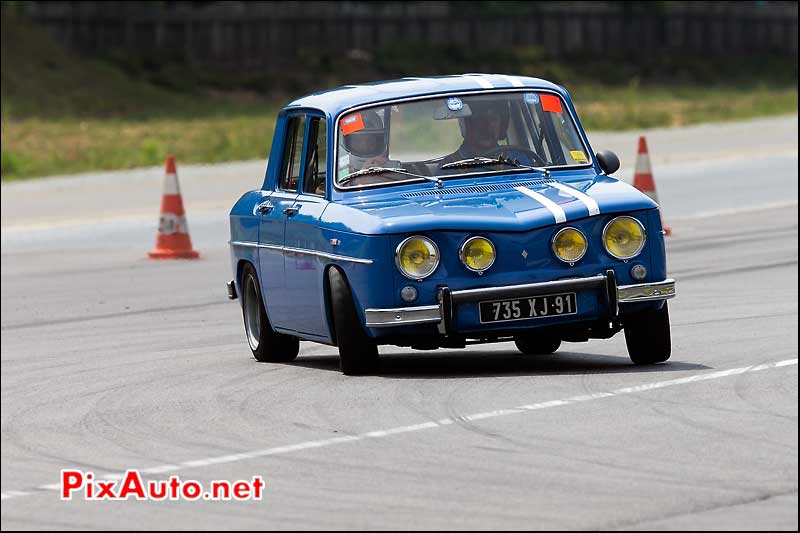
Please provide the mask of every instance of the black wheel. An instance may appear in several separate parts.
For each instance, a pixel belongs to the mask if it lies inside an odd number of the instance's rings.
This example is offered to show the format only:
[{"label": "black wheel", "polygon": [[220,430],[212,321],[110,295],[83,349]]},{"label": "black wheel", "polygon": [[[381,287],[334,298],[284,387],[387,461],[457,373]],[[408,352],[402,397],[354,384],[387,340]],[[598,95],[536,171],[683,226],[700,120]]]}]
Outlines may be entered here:
[{"label": "black wheel", "polygon": [[637,365],[653,364],[665,361],[671,356],[671,341],[669,315],[666,301],[661,309],[640,313],[626,320],[624,329],[627,347],[630,359]]},{"label": "black wheel", "polygon": [[245,331],[248,343],[255,358],[261,362],[286,362],[294,360],[297,356],[299,351],[299,342],[298,338],[274,332],[266,314],[255,269],[248,263],[243,269],[241,285],[242,289],[242,307]]},{"label": "black wheel", "polygon": [[560,347],[561,339],[548,335],[544,335],[533,333],[530,334],[520,335],[514,337],[517,348],[523,353],[529,355],[544,355],[553,353]]},{"label": "black wheel", "polygon": [[376,343],[366,335],[358,317],[350,289],[342,273],[336,268],[330,268],[328,273],[331,307],[333,316],[334,330],[340,356],[340,367],[342,372],[347,375],[362,375],[377,371],[378,352]]}]

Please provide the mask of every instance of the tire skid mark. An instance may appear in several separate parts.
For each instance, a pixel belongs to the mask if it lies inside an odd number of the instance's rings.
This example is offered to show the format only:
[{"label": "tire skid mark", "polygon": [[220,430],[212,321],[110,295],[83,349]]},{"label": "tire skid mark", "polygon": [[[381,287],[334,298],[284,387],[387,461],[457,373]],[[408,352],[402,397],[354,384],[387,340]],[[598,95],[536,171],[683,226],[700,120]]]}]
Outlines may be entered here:
[{"label": "tire skid mark", "polygon": [[668,245],[668,253],[684,252],[707,251],[730,246],[734,246],[754,242],[762,243],[773,240],[778,240],[779,237],[798,236],[798,227],[792,228],[771,228],[770,235],[766,238],[762,235],[745,236],[733,234],[727,235],[715,235],[707,238],[689,239]]},{"label": "tire skid mark", "polygon": [[728,317],[699,321],[671,323],[671,327],[688,327],[693,326],[736,321],[743,320],[755,320],[777,318],[796,316],[798,315],[798,310],[788,312],[756,315]]},{"label": "tire skid mark", "polygon": [[670,275],[680,280],[696,279],[723,274],[731,274],[785,267],[798,265],[798,259],[796,258],[776,262],[756,264],[730,268],[710,269],[691,269],[683,271],[670,271]]},{"label": "tire skid mark", "polygon": [[[795,358],[766,364],[754,365],[707,373],[702,373],[664,381],[646,383],[617,389],[607,392],[594,393],[494,410],[459,417],[470,421],[501,417],[557,407],[572,405],[597,399],[633,395],[639,397],[642,393],[664,388],[718,379],[772,369],[797,366],[799,360]],[[441,420],[424,422],[412,425],[309,441],[263,449],[236,453],[145,468],[140,471],[143,473],[161,473],[242,461],[349,443],[383,438],[401,434],[405,434],[457,424],[458,419],[446,418]],[[57,490],[53,485],[40,485],[37,491],[11,491],[2,493],[2,499],[6,499],[31,495],[39,492]],[[106,473],[102,479],[121,479],[122,473]]]},{"label": "tire skid mark", "polygon": [[126,311],[69,318],[39,321],[34,322],[11,324],[0,327],[0,331],[8,331],[25,329],[38,327],[80,323],[90,321],[152,314],[157,313],[165,313],[223,305],[228,305],[231,303],[226,300],[215,300],[203,302],[182,305]]},{"label": "tire skid mark", "polygon": [[623,528],[644,530],[648,529],[645,525],[656,522],[718,510],[750,504],[768,500],[774,498],[797,494],[797,488],[778,492],[767,492],[748,497],[741,498],[730,502],[726,502],[718,504],[702,505],[696,507],[690,511],[666,514],[651,518],[594,525],[590,529],[599,530],[621,529]]}]

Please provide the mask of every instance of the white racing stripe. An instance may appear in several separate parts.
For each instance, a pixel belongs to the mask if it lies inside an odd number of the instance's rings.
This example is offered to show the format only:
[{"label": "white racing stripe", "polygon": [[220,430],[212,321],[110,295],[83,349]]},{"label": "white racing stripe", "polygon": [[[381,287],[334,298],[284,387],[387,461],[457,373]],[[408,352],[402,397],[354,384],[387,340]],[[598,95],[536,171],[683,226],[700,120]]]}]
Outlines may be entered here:
[{"label": "white racing stripe", "polygon": [[492,84],[480,74],[465,74],[461,76],[463,77],[470,78],[475,80],[482,88],[487,89],[491,89],[495,87]]},{"label": "white racing stripe", "polygon": [[513,86],[516,87],[523,87],[524,85],[519,79],[513,76],[500,74],[495,75],[506,80]]},{"label": "white racing stripe", "polygon": [[559,205],[545,197],[545,196],[520,185],[519,187],[515,187],[516,190],[537,201],[543,205],[552,213],[555,218],[556,223],[562,223],[567,220],[565,211]]},{"label": "white racing stripe", "polygon": [[[520,414],[527,412],[570,405],[619,396],[639,393],[681,385],[719,379],[772,369],[798,365],[798,358],[776,362],[754,365],[707,373],[696,374],[685,377],[621,388],[612,391],[587,394],[473,414],[381,430],[377,430],[349,436],[343,436],[269,448],[249,452],[245,452],[141,469],[141,474],[155,474],[241,461],[262,457],[277,455],[359,441],[390,437],[394,435],[403,434],[433,429],[466,421],[470,422]],[[8,491],[2,493],[2,500],[61,490],[59,484],[47,484],[25,491]],[[122,478],[125,474],[117,473],[109,473],[95,476],[100,480],[117,480]]]},{"label": "white racing stripe", "polygon": [[594,216],[600,214],[600,210],[599,206],[595,200],[586,194],[574,188],[564,184],[555,182],[548,185],[558,189],[567,194],[576,198],[586,205],[590,216]]}]

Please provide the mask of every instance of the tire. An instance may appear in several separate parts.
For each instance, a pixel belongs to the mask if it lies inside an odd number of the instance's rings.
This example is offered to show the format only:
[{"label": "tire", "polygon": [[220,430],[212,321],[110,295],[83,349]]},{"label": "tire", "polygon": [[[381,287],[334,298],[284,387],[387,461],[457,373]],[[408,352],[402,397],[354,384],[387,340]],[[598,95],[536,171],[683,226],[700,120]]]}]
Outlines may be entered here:
[{"label": "tire", "polygon": [[255,270],[251,264],[246,264],[243,269],[241,282],[242,292],[242,307],[245,332],[247,340],[255,359],[261,362],[288,362],[294,360],[299,352],[299,338],[274,332],[268,320]]},{"label": "tire", "polygon": [[558,350],[562,341],[556,337],[544,335],[539,335],[535,334],[531,334],[515,336],[514,341],[519,351],[527,355],[542,355],[551,354]]},{"label": "tire", "polygon": [[360,322],[349,286],[344,276],[336,267],[329,269],[328,274],[332,315],[335,337],[338,346],[340,357],[340,369],[344,375],[362,375],[376,372],[378,365],[378,352],[376,343],[367,336]]},{"label": "tire", "polygon": [[666,301],[662,308],[657,310],[642,312],[626,320],[624,330],[627,347],[630,359],[637,365],[645,365],[658,363],[668,360],[671,354],[671,341],[669,315]]}]

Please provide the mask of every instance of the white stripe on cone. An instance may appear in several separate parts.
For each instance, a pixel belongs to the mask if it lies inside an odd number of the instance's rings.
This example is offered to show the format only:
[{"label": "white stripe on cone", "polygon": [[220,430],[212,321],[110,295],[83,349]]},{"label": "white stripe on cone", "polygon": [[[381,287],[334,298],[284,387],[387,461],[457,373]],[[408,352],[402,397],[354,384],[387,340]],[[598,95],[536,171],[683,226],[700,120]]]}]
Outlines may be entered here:
[{"label": "white stripe on cone", "polygon": [[652,174],[651,165],[648,152],[638,154],[635,165],[635,174]]},{"label": "white stripe on cone", "polygon": [[164,189],[163,194],[170,195],[175,195],[180,194],[179,186],[178,181],[177,174],[170,173],[165,175],[164,185]]}]

